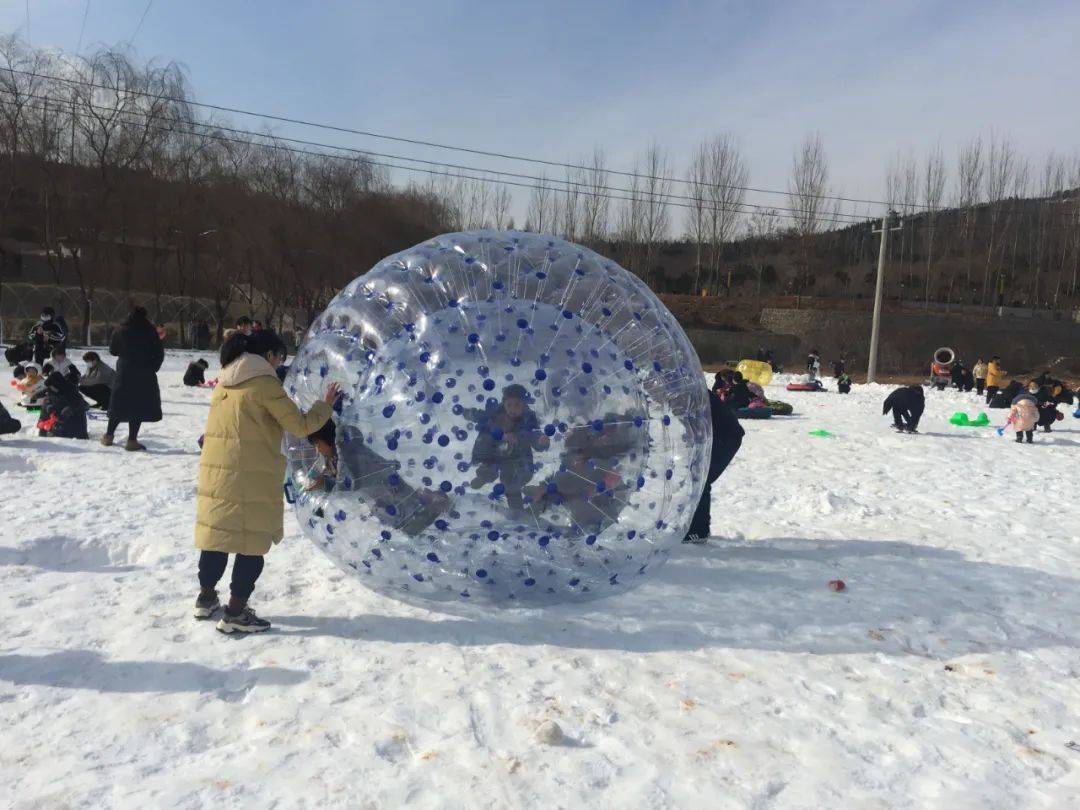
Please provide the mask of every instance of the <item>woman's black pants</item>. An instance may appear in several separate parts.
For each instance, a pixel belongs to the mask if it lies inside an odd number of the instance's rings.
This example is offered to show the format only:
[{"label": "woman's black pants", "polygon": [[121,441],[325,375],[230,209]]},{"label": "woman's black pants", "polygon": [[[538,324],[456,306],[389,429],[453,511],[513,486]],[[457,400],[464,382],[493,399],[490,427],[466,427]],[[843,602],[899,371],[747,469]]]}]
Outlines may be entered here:
[{"label": "woman's black pants", "polygon": [[[231,595],[245,601],[251,596],[256,582],[262,572],[264,564],[264,556],[253,556],[237,554],[234,561],[230,589]],[[202,588],[213,590],[222,577],[227,566],[229,554],[223,552],[202,550],[199,560],[199,581]]]}]

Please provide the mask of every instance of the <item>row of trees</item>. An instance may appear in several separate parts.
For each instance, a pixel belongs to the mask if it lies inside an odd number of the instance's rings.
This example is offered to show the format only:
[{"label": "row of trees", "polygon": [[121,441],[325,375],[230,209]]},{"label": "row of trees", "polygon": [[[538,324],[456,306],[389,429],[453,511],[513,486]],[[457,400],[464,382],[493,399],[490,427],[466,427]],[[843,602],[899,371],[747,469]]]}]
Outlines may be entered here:
[{"label": "row of trees", "polygon": [[122,49],[103,49],[83,58],[30,49],[17,38],[0,39],[0,139],[5,153],[0,183],[0,218],[9,234],[41,245],[56,284],[73,281],[81,290],[86,325],[97,288],[150,289],[159,296],[199,296],[213,299],[219,329],[231,307],[240,304],[272,323],[291,310],[312,318],[341,286],[383,256],[447,228],[451,218],[438,197],[420,188],[393,189],[386,171],[362,154],[322,154],[299,150],[275,137],[241,137],[225,123],[197,113],[184,72],[176,64],[140,64]]},{"label": "row of trees", "polygon": [[[159,295],[209,297],[222,322],[229,307],[240,304],[270,320],[293,309],[310,318],[342,284],[385,255],[443,230],[514,226],[515,200],[505,175],[434,170],[427,181],[395,185],[386,167],[363,153],[309,149],[271,135],[245,133],[195,107],[185,73],[175,64],[139,63],[124,49],[103,49],[81,58],[33,49],[11,36],[0,41],[0,141],[5,149],[0,185],[0,217],[40,244],[57,281],[73,278],[89,311],[97,287],[150,289]],[[602,148],[568,166],[563,174],[514,175],[513,184],[526,184],[525,229],[557,234],[612,254],[661,292],[671,282],[675,264],[683,289],[733,292],[739,279],[796,293],[855,294],[865,287],[877,246],[867,217],[886,208],[844,200],[830,184],[830,164],[820,134],[807,135],[793,153],[786,193],[770,207],[752,201],[748,161],[735,135],[723,133],[707,138],[694,151],[680,177],[668,152],[655,141],[639,154],[628,172],[612,169]],[[952,169],[940,145],[920,157],[900,153],[887,166],[884,202],[904,215],[906,226],[890,248],[892,296],[918,300],[991,304],[1004,283],[1010,299],[1042,305],[1076,299],[1080,259],[1080,159],[1052,155],[1036,168],[1007,138],[996,136],[963,144]]]},{"label": "row of trees", "polygon": [[906,296],[931,300],[962,301],[984,305],[995,303],[999,294],[1028,305],[1057,307],[1077,297],[1080,268],[1080,156],[1067,157],[1053,151],[1038,163],[1020,153],[1008,137],[994,134],[986,141],[977,136],[960,146],[950,189],[948,165],[940,145],[934,146],[920,159],[910,152],[898,154],[889,165],[886,178],[887,200],[912,223],[894,242],[890,258],[898,262],[907,274]]}]

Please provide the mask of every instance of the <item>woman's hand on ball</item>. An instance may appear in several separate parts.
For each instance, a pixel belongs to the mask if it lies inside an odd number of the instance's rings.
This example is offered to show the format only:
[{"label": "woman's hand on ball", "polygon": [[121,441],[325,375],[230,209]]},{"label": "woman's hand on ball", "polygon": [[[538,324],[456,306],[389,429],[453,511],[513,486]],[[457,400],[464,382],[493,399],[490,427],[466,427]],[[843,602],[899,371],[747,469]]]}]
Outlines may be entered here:
[{"label": "woman's hand on ball", "polygon": [[328,386],[324,395],[324,401],[332,406],[341,394],[341,389],[339,384],[335,382],[331,382]]}]

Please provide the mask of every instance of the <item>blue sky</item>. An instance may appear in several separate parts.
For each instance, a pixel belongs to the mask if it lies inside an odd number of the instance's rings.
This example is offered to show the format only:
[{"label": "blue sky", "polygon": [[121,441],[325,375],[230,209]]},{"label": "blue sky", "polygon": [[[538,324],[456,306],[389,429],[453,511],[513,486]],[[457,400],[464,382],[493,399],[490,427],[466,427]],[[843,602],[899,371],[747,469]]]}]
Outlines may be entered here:
[{"label": "blue sky", "polygon": [[[850,196],[882,197],[885,164],[900,149],[921,154],[938,140],[952,161],[961,142],[975,134],[1008,133],[1022,150],[1039,161],[1049,148],[1069,152],[1079,148],[1080,2],[716,2],[627,0],[623,2],[282,2],[278,0],[154,0],[133,44],[139,55],[184,63],[199,100],[438,141],[572,161],[602,144],[612,163],[628,169],[635,153],[654,138],[667,147],[680,174],[696,142],[719,130],[737,134],[749,159],[752,185],[784,189],[794,146],[807,131],[820,130],[832,165],[832,187]],[[29,39],[34,45],[76,50],[86,0],[29,0]],[[82,48],[129,41],[147,4],[146,0],[90,0]],[[437,159],[456,159],[449,154],[279,126],[277,132]],[[26,0],[2,0],[0,30],[28,32]]]}]

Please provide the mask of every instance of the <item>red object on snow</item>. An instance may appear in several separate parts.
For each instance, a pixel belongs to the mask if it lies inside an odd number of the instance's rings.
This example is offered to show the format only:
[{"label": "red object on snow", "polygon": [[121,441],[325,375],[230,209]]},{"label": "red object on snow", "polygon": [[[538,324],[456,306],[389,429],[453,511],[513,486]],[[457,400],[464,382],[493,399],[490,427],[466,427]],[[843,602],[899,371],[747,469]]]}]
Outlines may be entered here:
[{"label": "red object on snow", "polygon": [[835,579],[837,580],[831,580],[828,582],[828,586],[832,591],[837,592],[844,590],[847,587],[843,580]]}]

